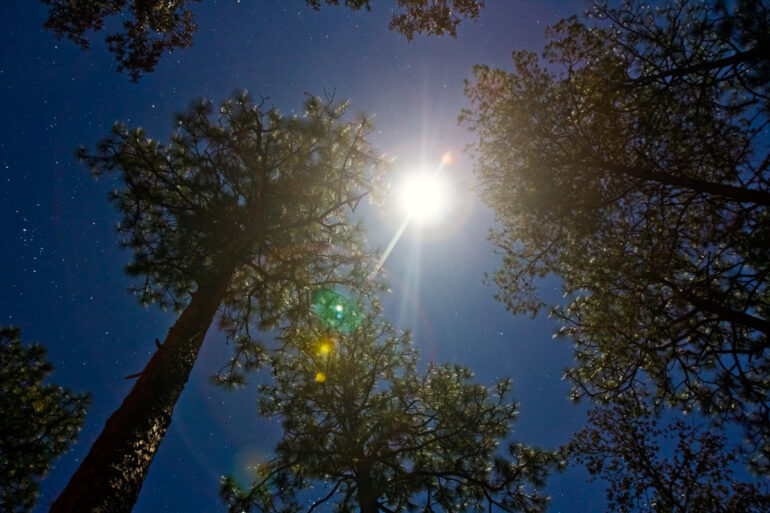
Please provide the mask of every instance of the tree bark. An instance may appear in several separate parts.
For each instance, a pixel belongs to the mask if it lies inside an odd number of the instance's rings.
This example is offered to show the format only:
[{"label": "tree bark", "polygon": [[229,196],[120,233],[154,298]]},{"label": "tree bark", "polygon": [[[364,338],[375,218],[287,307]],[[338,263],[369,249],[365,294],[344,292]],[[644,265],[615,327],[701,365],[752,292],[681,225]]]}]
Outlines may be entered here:
[{"label": "tree bark", "polygon": [[371,479],[368,474],[368,470],[357,477],[357,485],[360,508],[360,513],[379,513],[379,498],[374,490],[374,487]]},{"label": "tree bark", "polygon": [[163,344],[155,352],[132,389],[119,408],[108,419],[102,432],[93,444],[88,454],[50,509],[50,513],[127,513],[132,510],[155,454],[170,424],[175,403],[188,379],[204,339],[227,289],[235,265],[229,264],[199,284],[189,303],[170,330]]}]

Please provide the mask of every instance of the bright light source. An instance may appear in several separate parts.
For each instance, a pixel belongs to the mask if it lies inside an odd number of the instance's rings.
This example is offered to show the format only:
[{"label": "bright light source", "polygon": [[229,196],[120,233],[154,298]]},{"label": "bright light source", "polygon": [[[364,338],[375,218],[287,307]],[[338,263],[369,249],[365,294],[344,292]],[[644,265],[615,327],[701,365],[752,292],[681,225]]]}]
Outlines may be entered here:
[{"label": "bright light source", "polygon": [[423,173],[407,176],[401,188],[399,198],[401,206],[410,217],[418,222],[427,222],[437,219],[446,206],[447,200],[447,189],[437,174]]}]

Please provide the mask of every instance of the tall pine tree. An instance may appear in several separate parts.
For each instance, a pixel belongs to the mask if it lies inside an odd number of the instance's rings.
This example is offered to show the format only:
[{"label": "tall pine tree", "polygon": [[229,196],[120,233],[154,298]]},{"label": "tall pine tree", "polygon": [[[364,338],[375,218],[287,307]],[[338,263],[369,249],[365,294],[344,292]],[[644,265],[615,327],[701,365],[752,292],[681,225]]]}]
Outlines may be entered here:
[{"label": "tall pine tree", "polygon": [[[347,216],[370,191],[372,175],[379,164],[364,138],[370,129],[365,119],[343,122],[345,106],[308,97],[302,116],[282,117],[277,111],[266,111],[245,93],[237,94],[217,108],[206,100],[195,101],[176,121],[177,128],[167,145],[147,137],[143,130],[117,125],[94,153],[80,152],[95,174],[119,173],[123,184],[111,197],[123,216],[118,230],[135,255],[126,272],[139,278],[135,292],[145,304],[156,302],[182,311],[119,409],[110,418],[85,459],[52,507],[51,512],[130,511],[171,418],[174,406],[187,380],[205,336],[218,311],[220,326],[237,347],[232,368],[259,364],[260,348],[252,339],[251,327],[258,320],[262,328],[274,328],[282,319],[295,320],[310,311],[315,289],[362,282],[365,276],[361,230]],[[224,377],[231,382],[239,378],[233,374]]]}]

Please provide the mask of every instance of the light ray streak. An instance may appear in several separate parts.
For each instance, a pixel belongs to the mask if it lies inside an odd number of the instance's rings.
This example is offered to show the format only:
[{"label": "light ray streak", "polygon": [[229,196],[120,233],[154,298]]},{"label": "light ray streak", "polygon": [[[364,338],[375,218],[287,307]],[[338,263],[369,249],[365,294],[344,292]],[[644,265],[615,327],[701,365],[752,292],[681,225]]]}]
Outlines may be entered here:
[{"label": "light ray streak", "polygon": [[412,219],[414,215],[408,215],[401,225],[378,261],[375,267],[366,280],[371,282],[376,276],[396,244]]}]

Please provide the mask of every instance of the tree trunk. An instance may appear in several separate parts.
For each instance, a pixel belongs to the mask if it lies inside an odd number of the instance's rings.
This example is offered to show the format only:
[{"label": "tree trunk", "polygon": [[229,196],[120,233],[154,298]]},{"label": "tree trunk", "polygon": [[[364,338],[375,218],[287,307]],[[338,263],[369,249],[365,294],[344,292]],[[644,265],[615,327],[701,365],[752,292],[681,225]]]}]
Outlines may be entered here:
[{"label": "tree trunk", "polygon": [[377,499],[373,499],[361,504],[361,509],[360,513],[379,513],[379,504]]},{"label": "tree trunk", "polygon": [[162,346],[155,352],[132,389],[121,405],[106,422],[104,429],[92,446],[87,456],[50,509],[50,513],[127,513],[132,510],[153,458],[169,426],[175,404],[188,379],[204,339],[227,289],[234,268],[231,263],[224,272],[213,273],[208,280],[202,281],[192,295],[189,303],[170,330]]},{"label": "tree trunk", "polygon": [[357,479],[357,485],[360,508],[360,513],[379,513],[379,503],[377,494],[374,490],[374,487],[371,479],[367,471],[359,475]]}]

